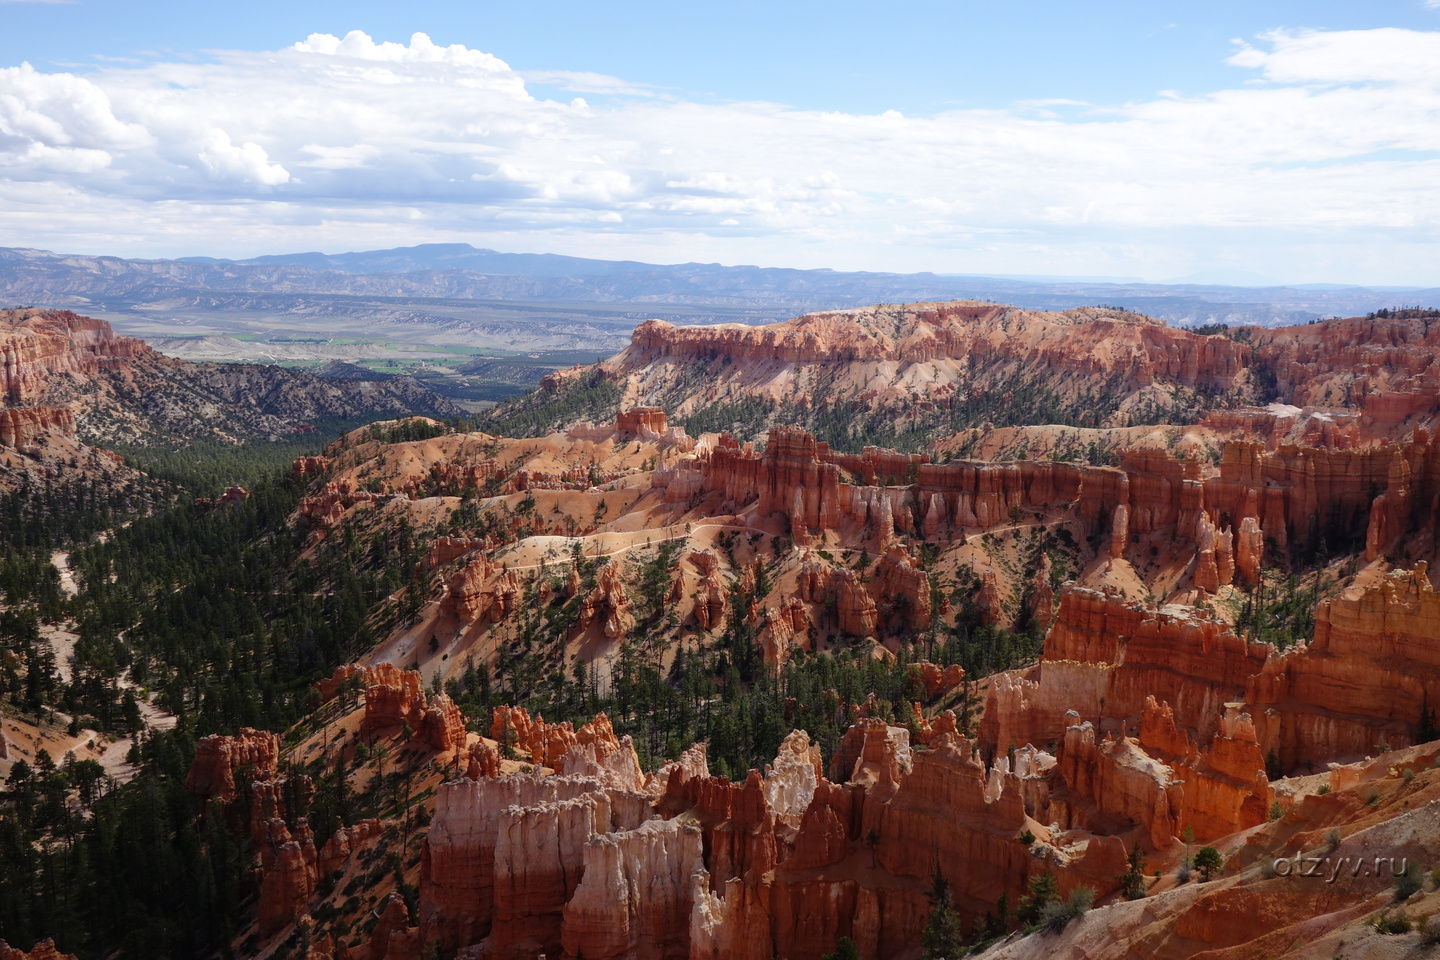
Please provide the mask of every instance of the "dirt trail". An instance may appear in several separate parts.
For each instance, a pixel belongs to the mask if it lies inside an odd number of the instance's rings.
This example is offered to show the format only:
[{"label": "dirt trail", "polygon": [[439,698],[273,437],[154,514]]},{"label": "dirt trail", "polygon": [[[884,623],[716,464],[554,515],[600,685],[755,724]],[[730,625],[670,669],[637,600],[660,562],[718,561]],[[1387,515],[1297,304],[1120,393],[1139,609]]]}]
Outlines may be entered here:
[{"label": "dirt trail", "polygon": [[[129,736],[107,743],[105,735],[88,727],[71,739],[67,749],[80,750],[92,741],[104,751],[99,760],[107,775],[122,783],[134,778],[136,770],[126,759],[133,739]],[[41,636],[49,645],[55,660],[57,671],[67,685],[72,681],[74,649],[79,638],[71,621],[63,621],[58,624],[41,624]],[[141,690],[125,675],[117,680],[118,688],[134,690],[142,721],[148,730],[169,730],[175,726],[176,718],[152,704]],[[52,562],[60,573],[61,588],[70,598],[78,594],[78,587],[69,564],[69,553],[61,551],[52,555]],[[54,715],[61,723],[68,724],[72,717],[56,710]]]}]

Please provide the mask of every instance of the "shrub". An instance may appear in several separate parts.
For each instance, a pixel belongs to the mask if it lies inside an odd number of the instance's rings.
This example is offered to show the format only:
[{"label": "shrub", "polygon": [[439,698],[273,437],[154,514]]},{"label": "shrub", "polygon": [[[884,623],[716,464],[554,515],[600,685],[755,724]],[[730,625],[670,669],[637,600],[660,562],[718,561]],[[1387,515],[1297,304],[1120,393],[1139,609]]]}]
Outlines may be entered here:
[{"label": "shrub", "polygon": [[1034,843],[1036,839],[1035,834],[1028,828],[1022,832],[1019,838],[1020,842],[1027,847]]},{"label": "shrub", "polygon": [[1411,922],[1403,910],[1392,913],[1388,910],[1385,910],[1370,919],[1369,924],[1378,932],[1383,934],[1396,935],[1408,933],[1411,929]]},{"label": "shrub", "polygon": [[1317,791],[1317,795],[1326,795],[1330,793],[1331,789],[1328,783],[1320,786]]},{"label": "shrub", "polygon": [[1413,861],[1408,861],[1405,869],[1396,879],[1394,894],[1394,899],[1397,903],[1405,901],[1412,895],[1423,888],[1423,876],[1418,864]]},{"label": "shrub", "polygon": [[1339,828],[1335,827],[1330,829],[1327,833],[1327,845],[1329,850],[1333,851],[1340,846],[1343,838]]},{"label": "shrub", "polygon": [[1279,800],[1274,800],[1269,809],[1269,820],[1273,822],[1282,818],[1285,813],[1285,808]]},{"label": "shrub", "polygon": [[1064,901],[1053,901],[1047,904],[1041,912],[1040,924],[1047,932],[1058,933],[1071,921],[1085,914],[1093,904],[1094,890],[1087,886],[1082,885],[1075,888]]}]

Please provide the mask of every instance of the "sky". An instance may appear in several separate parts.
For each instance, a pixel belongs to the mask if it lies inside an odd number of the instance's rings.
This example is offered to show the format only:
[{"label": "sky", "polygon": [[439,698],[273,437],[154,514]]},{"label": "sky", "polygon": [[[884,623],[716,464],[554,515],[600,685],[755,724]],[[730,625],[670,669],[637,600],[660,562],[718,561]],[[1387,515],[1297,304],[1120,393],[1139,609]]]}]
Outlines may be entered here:
[{"label": "sky", "polygon": [[503,250],[670,262],[694,261],[897,271],[1419,285],[1440,286],[1440,0],[1347,2],[961,2],[676,4],[655,2],[249,3],[0,0],[0,245],[144,257],[332,252],[455,240]]}]

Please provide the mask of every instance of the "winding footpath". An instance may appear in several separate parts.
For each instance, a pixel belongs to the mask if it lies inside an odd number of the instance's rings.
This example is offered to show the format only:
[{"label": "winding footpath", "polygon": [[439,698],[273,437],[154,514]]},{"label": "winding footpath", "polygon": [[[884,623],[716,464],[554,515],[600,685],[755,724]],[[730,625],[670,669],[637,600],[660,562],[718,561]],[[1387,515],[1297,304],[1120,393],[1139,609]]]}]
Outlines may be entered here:
[{"label": "winding footpath", "polygon": [[[67,750],[83,750],[92,742],[103,751],[99,760],[107,775],[119,783],[129,782],[135,775],[137,769],[126,760],[133,738],[128,735],[107,743],[107,736],[88,727],[70,740]],[[79,638],[72,620],[55,624],[41,624],[41,638],[49,644],[58,672],[65,683],[71,683],[75,647]],[[126,675],[117,679],[117,686],[122,690],[135,690],[140,714],[146,729],[152,731],[174,729],[176,718],[152,704],[141,690]],[[52,554],[51,562],[59,572],[61,590],[71,599],[80,592],[66,551]],[[61,723],[68,724],[73,718],[57,709],[54,714]]]}]

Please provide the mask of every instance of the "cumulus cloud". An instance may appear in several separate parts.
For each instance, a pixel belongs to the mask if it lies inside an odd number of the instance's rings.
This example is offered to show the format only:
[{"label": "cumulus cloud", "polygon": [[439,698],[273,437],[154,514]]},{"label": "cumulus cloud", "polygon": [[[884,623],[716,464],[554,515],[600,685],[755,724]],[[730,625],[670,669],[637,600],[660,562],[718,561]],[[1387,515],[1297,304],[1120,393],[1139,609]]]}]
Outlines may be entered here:
[{"label": "cumulus cloud", "polygon": [[[1182,273],[1197,247],[1254,248],[1266,272],[1357,266],[1356,249],[1383,248],[1376,270],[1428,270],[1440,222],[1440,33],[1389,29],[1365,31],[1276,31],[1236,46],[1234,86],[1194,98],[1171,94],[1111,107],[1057,99],[1022,103],[1009,110],[954,110],[931,116],[799,110],[773,103],[699,103],[651,94],[615,78],[559,71],[529,75],[534,84],[599,95],[599,102],[551,100],[531,92],[524,77],[491,53],[414,35],[405,43],[318,33],[277,52],[216,52],[208,61],[106,66],[83,76],[22,66],[0,70],[0,201],[10,231],[0,243],[96,248],[139,240],[113,232],[116,210],[150,227],[158,252],[200,252],[224,219],[233,254],[314,245],[356,247],[359,234],[386,243],[451,237],[511,247],[672,260],[703,258],[909,269],[1135,272],[1137,260]],[[8,215],[33,210],[59,196],[67,199],[40,236],[19,233],[36,221]]]}]

